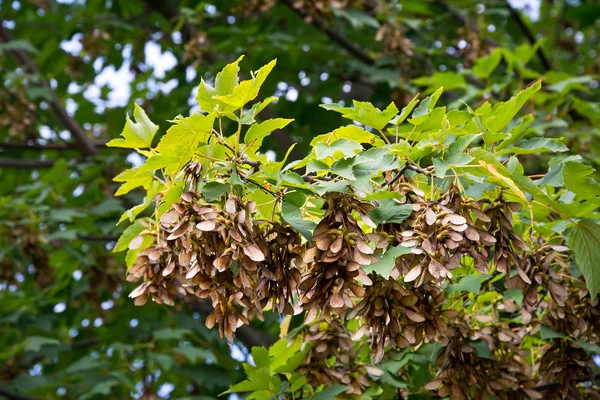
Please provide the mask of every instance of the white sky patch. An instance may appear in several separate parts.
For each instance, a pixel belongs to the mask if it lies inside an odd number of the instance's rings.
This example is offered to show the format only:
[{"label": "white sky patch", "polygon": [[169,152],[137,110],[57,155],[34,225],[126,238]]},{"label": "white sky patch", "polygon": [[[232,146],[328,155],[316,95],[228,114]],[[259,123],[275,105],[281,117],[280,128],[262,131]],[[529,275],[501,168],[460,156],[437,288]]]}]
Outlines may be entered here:
[{"label": "white sky patch", "polygon": [[193,67],[189,66],[186,69],[186,80],[187,82],[191,82],[196,78],[197,74],[196,70]]},{"label": "white sky patch", "polygon": [[156,42],[150,41],[146,43],[144,50],[145,54],[145,64],[154,69],[153,73],[155,77],[161,79],[165,77],[165,73],[173,68],[177,65],[177,60],[171,51],[162,52],[160,46]]},{"label": "white sky patch", "polygon": [[45,125],[44,125],[39,128],[40,137],[41,136],[44,140],[56,139],[57,135],[51,130],[51,128]]},{"label": "white sky patch", "polygon": [[81,52],[83,48],[81,41],[83,37],[82,33],[77,33],[72,36],[70,40],[64,40],[59,44],[60,48],[74,56],[78,56]]},{"label": "white sky patch", "polygon": [[541,0],[508,0],[508,2],[512,8],[518,9],[522,11],[534,22],[539,20],[540,14]]},{"label": "white sky patch", "polygon": [[139,154],[135,152],[131,152],[126,158],[126,161],[130,163],[133,167],[138,167],[142,165],[144,163],[145,159]]},{"label": "white sky patch", "polygon": [[78,108],[78,104],[73,99],[69,98],[67,98],[66,101],[66,109],[67,113],[71,116],[73,116],[75,112],[76,112]]},{"label": "white sky patch", "polygon": [[267,152],[266,150],[265,156],[266,156],[268,161],[276,161],[276,153],[272,150],[268,150]]},{"label": "white sky patch", "polygon": [[211,4],[208,4],[204,6],[206,12],[210,15],[215,15],[217,12],[217,7]]},{"label": "white sky patch", "polygon": [[230,353],[232,358],[236,360],[241,362],[245,361],[246,358],[240,347],[234,344],[229,344],[230,349],[231,353]]},{"label": "white sky patch", "polygon": [[167,382],[161,385],[157,393],[159,397],[164,398],[168,398],[173,390],[176,388],[173,384]]},{"label": "white sky patch", "polygon": [[297,100],[299,92],[298,91],[298,90],[293,87],[290,86],[285,96],[288,101],[294,102]]},{"label": "white sky patch", "polygon": [[172,90],[178,86],[178,82],[176,79],[172,79],[166,82],[156,82],[156,79],[150,78],[147,83],[149,90],[153,93],[157,93],[160,91],[165,95],[169,94]]},{"label": "white sky patch", "polygon": [[[131,94],[131,83],[134,79],[134,75],[130,68],[131,45],[126,45],[123,49],[122,54],[125,61],[118,70],[112,65],[107,66],[101,70],[95,78],[94,84],[88,86],[84,93],[84,97],[95,104],[98,112],[102,112],[105,107],[122,107],[128,104]],[[110,89],[108,96],[108,101],[101,100],[101,88],[107,85]],[[100,66],[96,61],[94,67]]]}]

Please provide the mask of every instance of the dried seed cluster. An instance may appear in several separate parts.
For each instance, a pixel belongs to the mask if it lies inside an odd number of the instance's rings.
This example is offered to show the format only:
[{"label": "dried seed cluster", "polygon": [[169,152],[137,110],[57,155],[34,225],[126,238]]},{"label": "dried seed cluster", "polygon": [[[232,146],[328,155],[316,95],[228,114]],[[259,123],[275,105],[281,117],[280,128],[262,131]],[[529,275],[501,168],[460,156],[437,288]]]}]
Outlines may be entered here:
[{"label": "dried seed cluster", "polygon": [[298,372],[306,376],[309,383],[315,386],[323,384],[327,387],[336,384],[340,384],[348,386],[347,394],[360,394],[370,384],[366,376],[366,368],[358,362],[354,348],[354,343],[350,332],[338,317],[332,317],[329,322],[315,323],[306,328],[303,337],[304,341],[309,342],[311,346]]},{"label": "dried seed cluster", "polygon": [[345,195],[334,193],[328,196],[326,200],[327,209],[322,220],[314,230],[313,239],[313,244],[306,249],[303,258],[304,267],[307,271],[299,287],[300,291],[300,306],[307,311],[305,322],[310,323],[316,318],[319,312],[328,320],[331,313],[341,315],[354,304],[352,296],[360,297],[364,296],[364,288],[356,282],[368,285],[372,283],[361,267],[377,261],[373,248],[369,246],[367,236],[362,230],[352,213],[353,211],[361,217],[364,222],[368,222],[374,226],[367,214],[374,207]]},{"label": "dried seed cluster", "polygon": [[[531,247],[514,231],[513,214],[520,206],[502,199],[475,201],[463,197],[455,186],[434,201],[428,198],[407,179],[401,178],[389,188],[403,195],[405,203],[412,206],[413,213],[401,223],[374,224],[368,214],[376,207],[349,194],[330,193],[325,196],[324,213],[309,242],[303,241],[295,229],[276,222],[255,220],[255,203],[230,196],[221,203],[209,203],[194,191],[184,192],[179,201],[163,214],[158,227],[147,227],[156,237],[154,244],[140,251],[135,264],[128,272],[129,281],[144,281],[130,294],[140,306],[150,297],[158,303],[174,304],[176,295],[191,295],[211,299],[214,309],[205,322],[208,328],[217,325],[221,336],[232,342],[235,330],[270,307],[280,314],[295,314],[305,310],[303,338],[311,347],[299,369],[313,385],[343,384],[349,387],[347,394],[361,394],[370,382],[365,375],[369,368],[358,361],[353,341],[367,335],[370,345],[371,361],[379,363],[389,347],[398,349],[435,342],[446,346],[439,357],[437,377],[426,386],[441,397],[456,399],[479,398],[492,394],[498,398],[540,398],[540,393],[533,388],[540,382],[561,379],[560,397],[579,390],[578,383],[589,371],[591,357],[576,344],[558,339],[546,352],[538,364],[531,366],[522,347],[524,338],[541,324],[588,343],[598,343],[600,308],[570,275],[564,247],[533,240]],[[520,305],[510,299],[493,303],[493,316],[465,314],[465,308],[447,304],[444,288],[453,277],[452,271],[460,265],[464,256],[471,258],[478,273],[487,274],[493,269],[506,274],[504,287],[520,290],[524,297]],[[362,268],[376,262],[392,246],[405,246],[411,252],[396,258],[390,277],[365,272]],[[185,169],[185,178],[195,186],[201,176],[201,164],[190,163]],[[499,318],[499,313],[513,314],[521,309],[522,326],[509,326]],[[345,318],[359,321],[356,332],[349,331],[345,324]],[[491,355],[481,355],[475,342],[486,343]],[[142,234],[131,242],[137,247],[144,239]],[[457,301],[469,302],[468,297],[459,297]],[[537,313],[545,311],[541,322]]]},{"label": "dried seed cluster", "polygon": [[298,234],[283,226],[271,223],[259,225],[250,218],[255,210],[255,202],[244,202],[231,195],[222,208],[214,204],[203,204],[200,196],[193,191],[182,193],[180,202],[174,204],[160,219],[162,229],[158,242],[139,253],[136,263],[129,271],[128,279],[132,281],[145,280],[132,294],[138,305],[144,304],[149,296],[159,303],[174,304],[174,294],[184,295],[189,294],[212,300],[214,310],[207,319],[206,324],[209,328],[217,323],[221,335],[233,343],[233,334],[240,324],[247,324],[255,312],[262,318],[262,310],[270,303],[276,311],[291,313],[293,309],[291,304],[300,275],[294,265],[300,240]]}]

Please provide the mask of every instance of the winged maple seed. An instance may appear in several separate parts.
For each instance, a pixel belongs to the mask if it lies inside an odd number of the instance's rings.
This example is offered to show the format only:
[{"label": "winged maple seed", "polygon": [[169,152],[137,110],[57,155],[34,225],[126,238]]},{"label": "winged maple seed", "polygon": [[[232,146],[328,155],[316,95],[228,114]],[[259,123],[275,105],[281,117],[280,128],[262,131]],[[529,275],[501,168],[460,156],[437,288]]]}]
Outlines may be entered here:
[{"label": "winged maple seed", "polygon": [[368,238],[352,215],[352,211],[356,212],[364,222],[371,221],[366,214],[375,207],[361,202],[346,195],[338,193],[330,193],[326,199],[326,211],[321,221],[314,230],[313,237],[313,245],[306,250],[303,257],[304,267],[306,271],[299,286],[300,296],[299,300],[302,308],[307,310],[305,322],[310,324],[320,313],[324,318],[329,319],[331,313],[343,315],[347,308],[351,308],[354,303],[352,296],[360,298],[364,295],[364,288],[356,282],[366,285],[370,285],[371,281],[361,267],[375,262],[379,259],[373,255],[374,251],[368,243]]}]

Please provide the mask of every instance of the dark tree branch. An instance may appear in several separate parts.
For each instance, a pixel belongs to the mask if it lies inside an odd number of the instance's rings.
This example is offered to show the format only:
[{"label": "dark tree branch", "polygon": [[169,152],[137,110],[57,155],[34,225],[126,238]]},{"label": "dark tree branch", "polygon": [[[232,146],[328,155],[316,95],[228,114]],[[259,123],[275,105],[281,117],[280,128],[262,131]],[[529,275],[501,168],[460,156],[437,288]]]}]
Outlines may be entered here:
[{"label": "dark tree branch", "polygon": [[[533,390],[537,391],[541,391],[558,388],[561,387],[561,382],[557,381],[553,382],[539,385],[534,387]],[[577,383],[579,383],[591,381],[595,381],[600,380],[600,373],[596,374],[591,375],[593,376],[581,377],[576,380]]]},{"label": "dark tree branch", "polygon": [[[356,58],[368,65],[375,65],[375,59],[371,57],[371,56],[344,36],[330,28],[326,23],[316,16],[309,16],[312,18],[311,23],[313,26],[338,44]],[[306,19],[309,15],[294,7],[291,0],[282,0],[283,3],[299,15],[301,18]]]},{"label": "dark tree branch", "polygon": [[[62,144],[62,143],[43,144],[35,143],[30,144],[21,142],[22,143],[0,143],[0,148],[7,149],[37,150],[63,150],[74,149],[78,148],[73,144],[67,143]],[[105,142],[96,141],[92,142],[94,146],[99,147],[105,147]]]},{"label": "dark tree branch", "polygon": [[[28,73],[40,76],[41,81],[40,85],[50,91],[51,95],[51,99],[49,105],[59,121],[71,134],[79,151],[85,156],[90,156],[97,155],[98,151],[95,146],[90,140],[76,121],[68,114],[52,89],[45,80],[41,79],[42,75],[25,51],[17,49],[10,51],[13,56],[19,65]],[[2,25],[2,21],[0,21],[0,40],[5,43],[13,42],[13,38],[9,31]]]},{"label": "dark tree branch", "polygon": [[[180,14],[177,7],[171,1],[167,0],[143,0],[150,8],[163,15],[166,19],[171,20],[176,20],[182,17]],[[183,42],[188,42],[195,36],[197,32],[195,28],[186,21],[181,26],[180,30],[182,37]]]},{"label": "dark tree branch", "polygon": [[107,236],[93,235],[81,234],[77,234],[77,238],[79,239],[93,241],[111,242],[114,241],[116,242],[118,239],[118,237]]},{"label": "dark tree branch", "polygon": [[54,165],[54,160],[33,160],[11,159],[0,159],[0,167],[15,168],[48,168]]},{"label": "dark tree branch", "polygon": [[[535,44],[537,40],[531,31],[525,23],[521,17],[518,11],[513,8],[507,0],[506,5],[511,16],[532,46]],[[541,46],[537,48],[536,53],[546,71],[552,70],[552,67]]]},{"label": "dark tree branch", "polygon": [[428,173],[427,171],[422,169],[419,167],[411,165],[407,162],[405,164],[393,178],[389,181],[384,183],[382,186],[383,187],[390,185],[394,183],[403,176],[406,171],[409,170],[419,173],[427,175]]},{"label": "dark tree branch", "polygon": [[[452,7],[444,0],[434,0],[434,3],[448,13],[458,20],[461,24],[466,26],[481,37],[480,31],[477,25],[469,18],[456,9]],[[486,37],[483,39],[486,44],[493,47],[497,47],[500,45],[496,41],[490,38]]]},{"label": "dark tree branch", "polygon": [[26,395],[14,393],[0,387],[0,396],[2,396],[7,399],[12,400],[38,400],[40,399]]}]

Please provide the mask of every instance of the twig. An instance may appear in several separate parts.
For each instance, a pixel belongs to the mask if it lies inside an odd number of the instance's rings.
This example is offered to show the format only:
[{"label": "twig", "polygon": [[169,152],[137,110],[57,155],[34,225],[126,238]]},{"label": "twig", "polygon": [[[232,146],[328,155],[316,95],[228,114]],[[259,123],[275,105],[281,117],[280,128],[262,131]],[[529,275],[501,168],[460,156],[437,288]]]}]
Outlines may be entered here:
[{"label": "twig", "polygon": [[[535,37],[523,20],[520,15],[518,11],[513,8],[507,0],[506,2],[506,6],[511,16],[519,27],[530,43],[533,46],[537,41]],[[536,53],[546,71],[552,70],[552,67],[541,46],[537,48]]]},{"label": "twig", "polygon": [[394,183],[403,176],[404,173],[408,170],[423,174],[429,174],[424,170],[416,166],[410,165],[407,160],[405,164],[393,178],[389,181],[384,183],[382,186],[383,187],[390,185]]},{"label": "twig", "polygon": [[309,174],[302,175],[302,177],[305,182],[313,182],[328,181],[332,181],[333,179],[333,177],[327,176],[325,176],[317,178]]},{"label": "twig", "polygon": [[[29,57],[26,52],[20,49],[10,50],[10,52],[17,62],[23,69],[29,73],[40,77],[40,85],[50,91],[51,99],[48,103],[53,112],[61,123],[71,134],[75,142],[76,146],[84,156],[93,156],[98,154],[96,147],[86,135],[77,122],[67,113],[54,92],[47,82],[41,78],[42,74]],[[14,40],[9,31],[2,25],[2,21],[0,21],[0,40],[5,43],[9,43]]]}]

